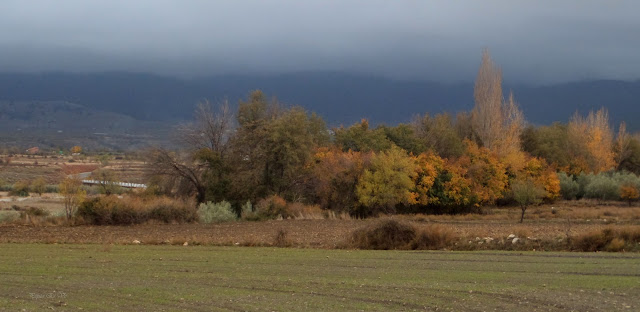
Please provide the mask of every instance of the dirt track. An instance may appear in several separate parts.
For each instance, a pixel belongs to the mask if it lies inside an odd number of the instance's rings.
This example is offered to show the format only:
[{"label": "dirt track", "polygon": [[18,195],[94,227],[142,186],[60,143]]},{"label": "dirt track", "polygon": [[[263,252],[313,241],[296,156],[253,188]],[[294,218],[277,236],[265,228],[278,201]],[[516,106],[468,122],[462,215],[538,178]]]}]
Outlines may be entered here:
[{"label": "dirt track", "polygon": [[[213,225],[201,224],[152,224],[132,226],[44,226],[0,225],[0,242],[72,243],[106,243],[129,244],[136,240],[144,244],[181,244],[185,242],[212,245],[272,245],[278,232],[283,231],[293,246],[318,248],[336,248],[344,243],[355,229],[377,221],[373,219],[367,220],[291,220],[256,222],[237,222]],[[567,224],[560,222],[527,223],[523,225],[509,221],[505,222],[451,223],[437,223],[415,222],[414,224],[419,227],[436,224],[454,231],[458,236],[471,239],[488,236],[498,239],[513,234],[523,238],[528,237],[540,239],[557,239],[566,237],[568,228],[572,236],[609,227],[619,227],[623,225],[609,225],[602,223],[589,223],[573,224],[569,229]]]}]

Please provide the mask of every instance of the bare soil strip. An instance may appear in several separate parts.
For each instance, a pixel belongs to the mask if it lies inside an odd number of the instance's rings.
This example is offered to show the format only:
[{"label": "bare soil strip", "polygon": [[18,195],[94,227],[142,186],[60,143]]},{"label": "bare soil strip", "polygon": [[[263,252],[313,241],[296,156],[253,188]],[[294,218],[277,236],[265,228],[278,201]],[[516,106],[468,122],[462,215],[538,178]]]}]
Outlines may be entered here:
[{"label": "bare soil strip", "polygon": [[[138,241],[143,244],[182,244],[186,241],[190,244],[217,245],[266,246],[272,245],[278,233],[283,230],[291,246],[309,248],[335,248],[343,246],[354,230],[377,221],[375,218],[365,220],[290,220],[255,222],[234,222],[222,224],[150,224],[131,226],[49,226],[0,225],[0,243],[83,243],[102,244],[106,243],[129,244]],[[412,222],[417,228],[435,224],[452,230],[462,238],[473,240],[477,237],[491,237],[497,239],[504,239],[511,234],[533,240],[552,239],[556,240],[566,238],[567,232],[574,236],[607,228],[630,227],[638,227],[638,225],[623,225],[590,223],[574,224],[569,227],[563,223],[527,223],[523,224],[502,222],[462,223],[432,222]]]}]

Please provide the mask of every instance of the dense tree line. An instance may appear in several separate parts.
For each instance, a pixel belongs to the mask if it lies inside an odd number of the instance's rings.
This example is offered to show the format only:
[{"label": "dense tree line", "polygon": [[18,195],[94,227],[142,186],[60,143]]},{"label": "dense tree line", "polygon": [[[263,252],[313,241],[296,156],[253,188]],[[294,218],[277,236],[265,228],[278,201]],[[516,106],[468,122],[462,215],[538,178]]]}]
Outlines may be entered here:
[{"label": "dense tree line", "polygon": [[581,173],[598,173],[615,169],[640,173],[640,141],[626,132],[622,124],[617,136],[613,135],[606,110],[591,112],[585,117],[576,114],[569,123],[538,127],[527,126],[513,94],[503,97],[501,72],[485,50],[475,85],[475,106],[470,113],[427,115],[418,116],[410,123],[372,128],[365,119],[351,126],[329,129],[320,117],[299,107],[286,107],[257,90],[250,93],[246,99],[239,102],[237,112],[232,114],[226,102],[216,106],[206,103],[199,104],[193,123],[178,128],[178,137],[185,146],[177,151],[154,149],[150,155],[154,189],[161,192],[195,196],[198,202],[227,200],[238,208],[248,201],[254,202],[275,194],[287,200],[320,205],[322,208],[359,215],[404,211],[419,212],[459,212],[497,203],[520,202],[526,210],[526,204],[558,198],[561,193],[558,171],[567,172],[562,178],[575,179]]}]

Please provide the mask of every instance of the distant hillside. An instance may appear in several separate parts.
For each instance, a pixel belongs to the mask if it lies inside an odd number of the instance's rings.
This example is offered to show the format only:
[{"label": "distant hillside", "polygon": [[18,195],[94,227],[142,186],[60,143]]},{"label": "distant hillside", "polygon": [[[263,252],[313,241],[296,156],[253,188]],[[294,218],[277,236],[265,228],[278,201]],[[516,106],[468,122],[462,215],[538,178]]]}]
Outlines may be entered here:
[{"label": "distant hillside", "polygon": [[136,120],[130,116],[112,112],[99,111],[82,105],[61,101],[0,101],[0,142],[7,146],[30,147],[30,146],[67,148],[74,145],[79,145],[93,150],[108,149],[125,149],[141,147],[160,142],[166,139],[167,133],[172,126],[157,122]]},{"label": "distant hillside", "polygon": [[[8,73],[0,74],[0,100],[9,101],[27,100],[46,101],[65,101],[83,105],[93,109],[128,115],[139,120],[172,121],[191,118],[194,106],[199,101],[206,98],[214,102],[226,98],[235,103],[252,89],[262,89],[266,94],[276,96],[284,103],[299,105],[323,115],[331,125],[350,124],[365,116],[375,122],[393,123],[409,121],[414,114],[429,112],[434,113],[445,111],[454,112],[471,109],[473,102],[473,84],[467,83],[453,85],[419,81],[398,81],[382,78],[340,73],[313,72],[265,76],[234,76],[203,78],[189,80],[145,74],[116,72],[108,73],[74,74],[70,73],[16,74]],[[588,81],[541,87],[517,86],[505,86],[505,92],[512,89],[528,120],[536,124],[546,124],[556,121],[565,121],[577,110],[583,112],[603,106],[607,106],[615,124],[624,119],[632,130],[640,130],[640,82],[606,81]]]},{"label": "distant hillside", "polygon": [[83,130],[93,132],[100,132],[123,133],[134,131],[139,128],[140,122],[129,116],[116,113],[95,110],[82,105],[61,101],[0,101],[0,129],[5,131],[21,129],[27,131],[31,129],[49,129],[53,131],[66,131]]}]

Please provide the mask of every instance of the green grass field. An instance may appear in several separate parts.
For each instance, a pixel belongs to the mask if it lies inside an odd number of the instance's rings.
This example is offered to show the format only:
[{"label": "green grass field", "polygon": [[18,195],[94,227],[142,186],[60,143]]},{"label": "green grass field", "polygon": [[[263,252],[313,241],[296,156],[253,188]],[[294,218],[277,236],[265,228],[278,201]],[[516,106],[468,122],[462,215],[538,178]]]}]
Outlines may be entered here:
[{"label": "green grass field", "polygon": [[526,310],[549,311],[571,310],[588,311],[638,311],[640,307],[640,255],[620,253],[458,252],[365,251],[229,247],[117,245],[0,244],[0,310],[27,311],[50,309],[67,311],[88,310],[148,311],[197,310],[268,311],[349,310],[420,310],[521,311]]}]

